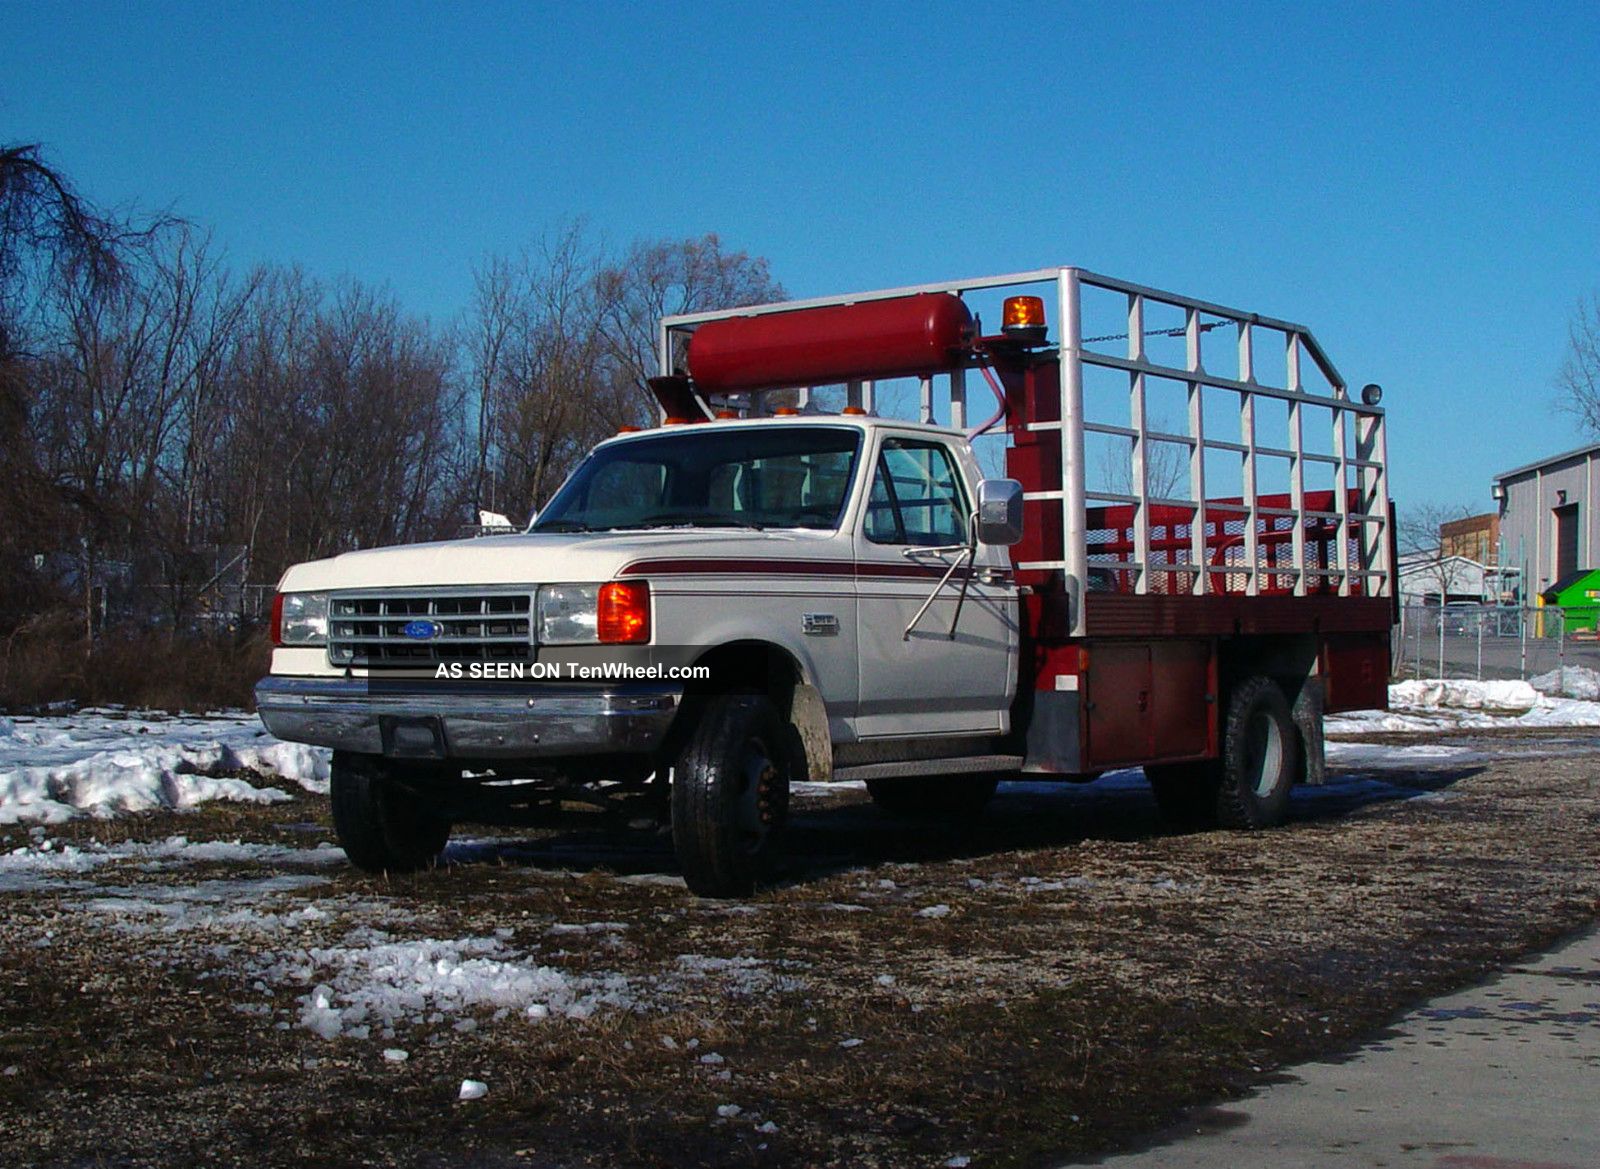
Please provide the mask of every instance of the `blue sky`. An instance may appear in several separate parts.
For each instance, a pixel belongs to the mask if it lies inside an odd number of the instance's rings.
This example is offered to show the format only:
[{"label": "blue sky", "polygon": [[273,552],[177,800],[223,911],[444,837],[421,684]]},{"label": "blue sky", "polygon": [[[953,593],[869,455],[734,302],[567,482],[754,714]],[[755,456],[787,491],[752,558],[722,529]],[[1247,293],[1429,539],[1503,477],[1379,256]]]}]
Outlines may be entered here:
[{"label": "blue sky", "polygon": [[412,311],[448,319],[465,305],[473,263],[580,217],[613,242],[716,231],[730,244],[765,256],[792,294],[816,295],[1068,263],[1310,324],[1350,382],[1386,385],[1396,498],[1488,509],[1489,474],[1588,440],[1551,406],[1572,307],[1600,281],[1600,5],[1104,4],[1095,5],[845,4],[545,5],[0,3],[9,69],[0,77],[0,141],[37,141],[97,201],[170,208],[210,228],[235,262],[297,261],[316,274],[387,282]]}]

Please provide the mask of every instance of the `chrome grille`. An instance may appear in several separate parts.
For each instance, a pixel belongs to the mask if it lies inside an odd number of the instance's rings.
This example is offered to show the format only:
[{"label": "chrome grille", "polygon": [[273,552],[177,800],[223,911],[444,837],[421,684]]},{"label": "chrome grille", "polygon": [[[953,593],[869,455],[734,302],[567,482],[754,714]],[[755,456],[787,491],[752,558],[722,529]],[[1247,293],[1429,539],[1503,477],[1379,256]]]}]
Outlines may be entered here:
[{"label": "chrome grille", "polygon": [[[420,667],[452,661],[528,661],[531,657],[531,593],[468,592],[457,594],[381,594],[365,596],[334,596],[330,599],[328,653],[333,665],[375,668]],[[437,630],[431,637],[408,637],[404,628],[415,622],[430,622]]]}]

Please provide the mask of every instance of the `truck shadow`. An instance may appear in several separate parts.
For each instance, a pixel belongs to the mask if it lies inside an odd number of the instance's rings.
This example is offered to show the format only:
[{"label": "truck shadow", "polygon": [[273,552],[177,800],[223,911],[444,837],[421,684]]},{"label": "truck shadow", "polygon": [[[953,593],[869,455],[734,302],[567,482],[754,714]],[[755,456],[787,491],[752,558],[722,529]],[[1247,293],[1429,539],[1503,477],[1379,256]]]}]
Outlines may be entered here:
[{"label": "truck shadow", "polygon": [[[861,784],[797,784],[786,848],[785,883],[802,885],[834,874],[889,863],[928,863],[990,856],[1018,850],[1067,847],[1090,839],[1129,842],[1160,839],[1174,834],[1161,821],[1143,773],[1136,769],[1109,774],[1092,783],[1003,782],[984,815],[963,825],[898,818],[876,809]],[[563,871],[606,870],[629,882],[681,885],[669,835],[663,830],[608,827],[595,816],[593,825],[570,824],[514,837],[470,838],[451,843],[445,862],[457,865],[494,864]],[[1452,786],[1485,770],[1475,764],[1444,768],[1334,771],[1324,786],[1295,788],[1290,805],[1290,824],[1334,821],[1372,806],[1418,800],[1441,802],[1453,799]]]}]

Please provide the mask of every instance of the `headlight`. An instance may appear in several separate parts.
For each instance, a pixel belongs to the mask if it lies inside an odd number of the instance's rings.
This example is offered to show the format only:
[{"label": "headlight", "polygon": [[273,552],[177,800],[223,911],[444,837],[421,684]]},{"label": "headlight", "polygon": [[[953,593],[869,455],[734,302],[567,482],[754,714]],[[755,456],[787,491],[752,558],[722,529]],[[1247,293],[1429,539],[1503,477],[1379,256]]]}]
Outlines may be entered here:
[{"label": "headlight", "polygon": [[274,602],[273,623],[273,641],[276,646],[318,646],[326,644],[328,627],[329,599],[326,593],[283,593],[277,595]]},{"label": "headlight", "polygon": [[598,641],[598,601],[599,585],[591,584],[540,585],[537,594],[537,613],[536,640],[542,644],[571,644],[594,643]]},{"label": "headlight", "polygon": [[574,644],[645,644],[651,639],[650,593],[648,584],[642,581],[622,582],[613,581],[605,584],[565,584],[540,586],[537,595],[537,642],[547,645]]}]

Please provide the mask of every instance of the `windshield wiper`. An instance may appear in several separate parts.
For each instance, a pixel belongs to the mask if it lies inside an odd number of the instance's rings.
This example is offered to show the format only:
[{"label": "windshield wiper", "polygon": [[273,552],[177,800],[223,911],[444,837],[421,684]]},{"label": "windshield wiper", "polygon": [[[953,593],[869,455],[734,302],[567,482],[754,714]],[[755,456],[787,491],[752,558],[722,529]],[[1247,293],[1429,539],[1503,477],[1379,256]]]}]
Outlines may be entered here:
[{"label": "windshield wiper", "polygon": [[533,532],[589,532],[597,530],[584,522],[565,518],[557,518],[552,520],[535,524],[532,529]]},{"label": "windshield wiper", "polygon": [[721,517],[686,514],[680,515],[660,514],[645,518],[637,523],[618,525],[620,529],[634,529],[641,530],[679,527],[702,528],[721,528],[725,527],[764,531],[767,525],[731,517]]}]

